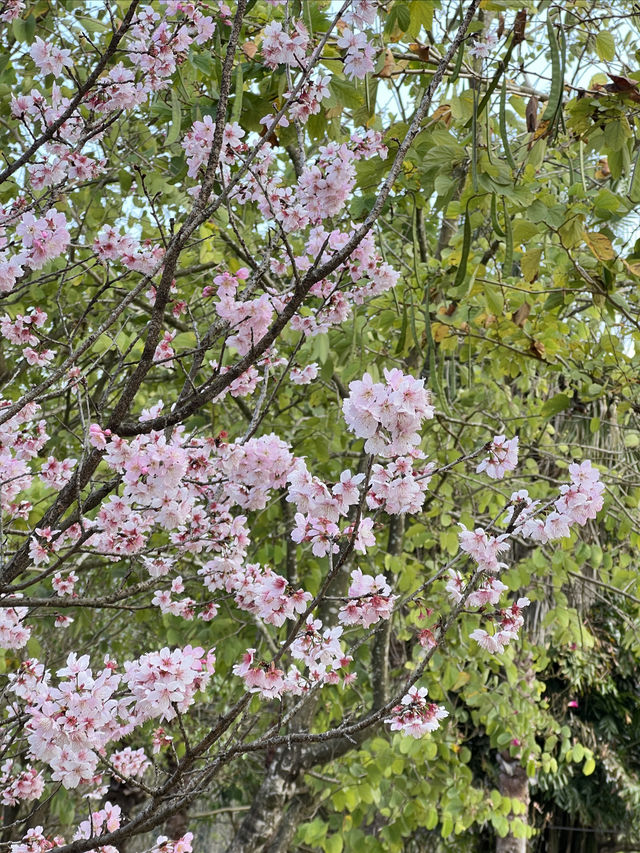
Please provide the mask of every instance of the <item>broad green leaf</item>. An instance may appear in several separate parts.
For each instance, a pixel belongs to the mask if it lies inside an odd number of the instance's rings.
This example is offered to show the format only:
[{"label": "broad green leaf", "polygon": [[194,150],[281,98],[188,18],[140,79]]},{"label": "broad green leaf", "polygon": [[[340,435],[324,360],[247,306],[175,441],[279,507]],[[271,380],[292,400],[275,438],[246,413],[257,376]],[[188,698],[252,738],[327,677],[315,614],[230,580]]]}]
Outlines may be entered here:
[{"label": "broad green leaf", "polygon": [[615,42],[613,34],[609,31],[605,29],[601,29],[596,35],[595,42],[596,51],[600,59],[604,61],[612,61],[615,57]]}]

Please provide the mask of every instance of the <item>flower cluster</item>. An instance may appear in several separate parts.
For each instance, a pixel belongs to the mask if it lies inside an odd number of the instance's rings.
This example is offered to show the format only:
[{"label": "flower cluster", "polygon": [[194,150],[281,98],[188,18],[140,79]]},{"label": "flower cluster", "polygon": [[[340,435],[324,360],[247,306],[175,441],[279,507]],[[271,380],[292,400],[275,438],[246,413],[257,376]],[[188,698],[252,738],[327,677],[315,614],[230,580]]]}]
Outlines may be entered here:
[{"label": "flower cluster", "polygon": [[27,345],[33,347],[39,343],[38,337],[34,334],[33,329],[42,328],[48,319],[47,313],[39,308],[35,308],[25,315],[17,314],[15,320],[12,320],[7,313],[0,319],[0,334],[12,343],[22,346]]},{"label": "flower cluster", "polygon": [[294,462],[294,458],[287,444],[275,434],[271,433],[260,437],[228,445],[221,449],[221,467],[226,477],[228,494],[238,505],[246,509],[260,509],[265,508],[270,490],[284,487]]},{"label": "flower cluster", "polygon": [[[293,642],[290,649],[292,657],[303,662],[309,671],[309,677],[312,682],[318,682],[337,683],[339,679],[338,669],[348,666],[353,658],[344,654],[340,642],[343,630],[340,626],[324,628],[321,621],[310,616],[303,631]],[[356,676],[352,674],[344,675],[344,683],[350,683]]]},{"label": "flower cluster", "polygon": [[142,776],[150,764],[146,756],[143,748],[134,750],[130,747],[127,747],[114,753],[111,757],[111,763],[121,776],[125,778]]},{"label": "flower cluster", "polygon": [[112,260],[119,260],[126,268],[146,274],[150,273],[158,266],[164,255],[164,249],[160,246],[154,246],[149,240],[142,243],[130,234],[120,234],[118,230],[111,226],[105,225],[97,235],[93,243],[93,248],[97,256],[102,263]]},{"label": "flower cluster", "polygon": [[238,607],[256,616],[267,624],[281,626],[287,620],[293,620],[306,610],[308,603],[312,598],[311,594],[301,589],[293,590],[287,580],[268,567],[263,567],[258,564],[242,564],[241,560],[222,557],[216,557],[199,570],[199,574],[203,576],[205,586],[211,591],[222,589],[232,594]]},{"label": "flower cluster", "polygon": [[[2,607],[0,610],[0,648],[7,649],[16,649],[23,648],[28,641],[31,635],[31,628],[22,623],[28,612],[28,608],[24,607]],[[17,593],[14,597],[20,597],[21,593]]]},{"label": "flower cluster", "polygon": [[[329,86],[331,78],[328,76],[318,76],[317,78],[307,80],[290,104],[287,112],[289,117],[297,122],[306,123],[311,115],[315,115],[320,112],[322,101],[328,98],[330,93]],[[285,92],[284,97],[288,99],[292,98],[292,92]]]},{"label": "flower cluster", "polygon": [[73,570],[64,575],[60,572],[55,573],[52,579],[52,586],[54,590],[59,597],[71,596],[74,595],[75,584],[77,583],[78,577]]},{"label": "flower cluster", "polygon": [[[499,601],[502,594],[509,588],[495,577],[490,576],[484,578],[480,586],[469,594],[465,602],[468,607],[483,607],[490,604],[495,606]],[[449,571],[449,580],[446,585],[446,589],[451,599],[455,603],[459,603],[462,599],[465,587],[465,581],[462,575],[451,568]]]},{"label": "flower cluster", "polygon": [[[121,808],[117,805],[113,805],[107,801],[102,809],[91,812],[90,817],[79,824],[78,828],[74,834],[73,840],[94,838],[109,832],[113,832],[121,826]],[[117,853],[117,849],[111,845],[102,846],[94,853]]]},{"label": "flower cluster", "polygon": [[487,59],[498,43],[498,37],[496,33],[491,32],[483,33],[481,38],[477,38],[469,48],[470,55],[476,58]]},{"label": "flower cluster", "polygon": [[398,369],[384,370],[386,383],[375,382],[367,372],[362,379],[349,383],[349,396],[343,403],[343,413],[348,427],[357,437],[366,439],[364,451],[392,458],[411,453],[420,442],[419,430],[423,420],[433,418],[434,409],[430,402],[430,394],[424,387],[424,381],[404,374]]},{"label": "flower cluster", "polygon": [[521,597],[509,607],[498,612],[496,619],[496,629],[493,634],[489,634],[485,629],[476,629],[469,635],[472,639],[476,640],[481,647],[494,654],[501,654],[509,643],[517,638],[520,629],[525,622],[521,611],[531,603],[527,597]]},{"label": "flower cluster", "polygon": [[[295,527],[291,535],[296,543],[308,542],[312,543],[312,552],[317,556],[323,556],[329,553],[337,553],[338,549],[337,541],[341,533],[338,523],[341,517],[346,516],[350,507],[358,503],[360,495],[358,487],[365,478],[363,474],[352,475],[349,470],[343,471],[340,480],[331,490],[318,478],[311,475],[301,458],[288,475],[289,488],[286,500],[294,503],[298,511],[295,515]],[[363,528],[362,533],[371,529],[370,523]],[[365,546],[365,541],[360,534],[360,545]]]},{"label": "flower cluster", "polygon": [[10,853],[47,853],[65,844],[65,839],[59,835],[52,838],[45,836],[43,825],[38,825],[27,830],[25,835],[20,842],[12,842],[10,848]]},{"label": "flower cluster", "polygon": [[367,504],[372,509],[382,509],[389,514],[419,513],[424,503],[424,497],[431,479],[430,475],[433,468],[432,464],[427,465],[420,469],[414,469],[413,464],[418,454],[414,451],[414,455],[395,458],[385,466],[378,464],[373,464],[370,486],[367,496]]},{"label": "flower cluster", "polygon": [[512,471],[516,469],[518,461],[518,437],[507,440],[505,435],[498,435],[493,438],[489,448],[489,456],[480,462],[476,469],[477,473],[484,472],[492,479],[502,479],[507,471]]},{"label": "flower cluster", "polygon": [[243,656],[241,662],[233,666],[233,673],[243,679],[247,690],[252,693],[257,693],[264,698],[271,699],[278,699],[285,693],[290,693],[298,695],[304,692],[305,685],[300,673],[295,667],[291,667],[287,674],[273,663],[260,662],[256,663],[255,659],[256,649],[250,648]]},{"label": "flower cluster", "polygon": [[[583,527],[589,519],[594,519],[603,506],[604,485],[601,481],[598,470],[594,468],[589,460],[569,465],[570,483],[560,486],[560,496],[554,503],[555,509],[544,518],[533,517],[532,510],[519,514],[514,527],[524,536],[541,543],[569,536],[571,527],[575,524]],[[520,498],[528,503],[528,495],[524,495]]]},{"label": "flower cluster", "polygon": [[505,562],[500,562],[498,558],[501,552],[508,550],[509,546],[507,533],[496,536],[489,535],[483,528],[477,528],[473,531],[468,530],[463,523],[459,523],[462,530],[459,534],[460,549],[475,560],[479,570],[494,573],[498,573],[500,569],[506,567]]},{"label": "flower cluster", "polygon": [[346,50],[344,61],[344,74],[352,79],[354,78],[363,79],[367,73],[372,73],[375,69],[373,58],[375,54],[373,46],[367,39],[363,32],[354,32],[346,27],[337,43],[340,48]]},{"label": "flower cluster", "polygon": [[39,151],[39,158],[28,165],[27,169],[33,190],[40,190],[50,187],[61,185],[66,181],[85,182],[95,179],[105,171],[106,163],[104,159],[96,160],[89,156],[78,151],[70,150],[64,145],[49,143]]},{"label": "flower cluster", "polygon": [[264,30],[261,48],[265,65],[269,68],[274,69],[281,64],[293,66],[300,66],[305,64],[305,56],[309,41],[309,33],[301,20],[293,20],[290,32],[285,32],[280,21],[271,21]]},{"label": "flower cluster", "polygon": [[89,666],[89,656],[72,653],[67,657],[67,665],[56,672],[60,680],[56,688],[50,683],[49,674],[39,665],[33,664],[19,677],[14,679],[12,687],[15,694],[26,701],[28,742],[31,756],[49,765],[52,770],[52,780],[61,782],[67,788],[76,788],[78,784],[91,782],[96,772],[100,754],[108,743],[126,733],[128,725],[123,722],[130,701],[114,698],[121,679],[114,673],[111,661],[95,677]]},{"label": "flower cluster", "polygon": [[73,473],[74,466],[76,465],[77,459],[73,458],[67,458],[59,460],[50,455],[40,468],[39,476],[42,482],[58,491],[62,489],[71,478]]},{"label": "flower cluster", "polygon": [[240,355],[246,355],[253,347],[267,333],[273,314],[273,307],[267,294],[262,294],[259,298],[242,300],[237,299],[237,289],[239,285],[239,280],[248,277],[248,270],[242,269],[233,276],[227,273],[215,277],[214,281],[218,288],[217,292],[219,300],[215,305],[216,311],[221,318],[228,321],[231,327],[236,330],[236,334],[229,338],[228,344],[236,349]]},{"label": "flower cluster", "polygon": [[15,763],[13,759],[7,759],[0,767],[0,801],[7,806],[14,806],[20,801],[31,801],[39,799],[43,795],[45,783],[41,773],[29,765],[19,772],[15,772]]},{"label": "flower cluster", "polygon": [[179,713],[184,713],[194,701],[195,694],[206,689],[208,683],[215,669],[215,656],[212,650],[207,653],[201,648],[188,646],[170,651],[167,647],[159,651],[145,654],[135,661],[125,662],[123,680],[135,701],[135,711],[137,720],[142,721],[154,718],[162,720],[172,720]]},{"label": "flower cluster", "polygon": [[[59,257],[71,243],[65,215],[51,208],[42,217],[36,218],[32,212],[23,213],[15,229],[15,235],[21,240],[22,248],[16,255],[9,256],[2,250],[7,243],[0,232],[0,292],[5,293],[10,291],[19,277],[23,274],[23,266],[38,271],[49,261]],[[11,216],[0,210],[0,226],[11,221]]]},{"label": "flower cluster", "polygon": [[[202,166],[207,163],[213,144],[216,126],[214,120],[208,115],[201,121],[195,121],[191,129],[185,136],[182,142],[182,146],[187,156],[188,176],[192,178],[197,176]],[[225,125],[222,136],[221,161],[226,164],[232,164],[240,154],[246,150],[246,145],[241,141],[246,132],[234,121]]]},{"label": "flower cluster", "polygon": [[[34,460],[45,444],[49,437],[46,432],[46,425],[44,419],[33,422],[40,408],[34,403],[28,403],[16,414],[0,426],[0,481],[2,485],[0,496],[0,509],[14,515],[21,511],[21,507],[13,502],[21,491],[28,489],[32,481],[30,462]],[[10,405],[9,401],[0,401],[0,410]]]},{"label": "flower cluster", "polygon": [[318,377],[318,364],[314,362],[305,366],[304,368],[292,368],[290,372],[290,378],[293,384],[300,385],[305,385],[310,383]]},{"label": "flower cluster", "polygon": [[391,731],[399,731],[408,736],[419,738],[439,728],[441,720],[449,716],[448,711],[443,707],[427,701],[427,689],[423,687],[419,688],[414,686],[401,698],[401,704],[395,706],[392,710],[392,716],[384,721],[390,724]]},{"label": "flower cluster", "polygon": [[66,49],[62,49],[50,43],[44,42],[40,37],[36,36],[35,40],[30,49],[30,55],[41,74],[46,75],[51,74],[56,77],[60,76],[64,67],[73,67],[70,50]]},{"label": "flower cluster", "polygon": [[391,588],[383,574],[375,576],[363,574],[359,568],[351,572],[351,583],[348,590],[349,601],[340,610],[338,616],[339,621],[346,625],[360,625],[367,629],[379,621],[391,617],[393,604],[397,597],[391,594]]}]

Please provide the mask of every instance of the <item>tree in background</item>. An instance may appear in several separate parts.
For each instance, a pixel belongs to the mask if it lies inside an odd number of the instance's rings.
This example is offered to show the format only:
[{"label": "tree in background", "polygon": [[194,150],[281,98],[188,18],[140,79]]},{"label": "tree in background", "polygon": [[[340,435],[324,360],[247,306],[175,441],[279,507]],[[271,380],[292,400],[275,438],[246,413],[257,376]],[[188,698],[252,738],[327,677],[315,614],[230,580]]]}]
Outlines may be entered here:
[{"label": "tree in background", "polygon": [[634,840],[638,761],[626,727],[636,718],[637,401],[635,386],[639,249],[629,244],[640,187],[633,132],[640,93],[633,70],[633,10],[480,3],[258,0],[103,4],[7,0],[2,4],[0,278],[2,351],[0,584],[3,711],[1,745],[2,843],[11,853],[217,849],[239,851],[489,849],[519,852],[544,840],[568,850],[557,819],[609,850]]}]

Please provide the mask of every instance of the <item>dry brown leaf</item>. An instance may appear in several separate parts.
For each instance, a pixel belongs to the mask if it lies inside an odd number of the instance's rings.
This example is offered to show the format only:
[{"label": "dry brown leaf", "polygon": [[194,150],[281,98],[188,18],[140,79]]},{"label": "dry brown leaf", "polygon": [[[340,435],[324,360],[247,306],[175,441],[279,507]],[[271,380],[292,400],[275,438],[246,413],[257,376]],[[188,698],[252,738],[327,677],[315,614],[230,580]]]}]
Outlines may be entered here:
[{"label": "dry brown leaf", "polygon": [[527,15],[526,9],[520,9],[515,18],[513,30],[513,44],[517,45],[525,40],[525,34]]},{"label": "dry brown leaf", "polygon": [[242,46],[242,50],[245,56],[249,59],[253,59],[257,52],[258,48],[255,42],[251,41],[246,41]]},{"label": "dry brown leaf", "polygon": [[388,47],[385,53],[384,63],[380,71],[375,76],[382,78],[391,78],[397,66],[392,51]]},{"label": "dry brown leaf", "polygon": [[446,127],[448,128],[451,122],[452,117],[451,106],[448,104],[441,104],[435,111],[428,121],[434,123],[439,120],[443,121]]},{"label": "dry brown leaf", "polygon": [[638,81],[632,79],[621,75],[607,74],[613,82],[603,87],[607,92],[613,94],[621,94],[636,102],[640,102],[640,90]]},{"label": "dry brown leaf", "polygon": [[600,158],[598,162],[594,173],[594,177],[598,180],[606,180],[611,177],[611,173],[608,162],[608,158],[605,156]]},{"label": "dry brown leaf", "polygon": [[430,46],[422,44],[418,42],[410,43],[409,47],[410,51],[418,57],[422,61],[428,61],[430,56]]},{"label": "dry brown leaf", "polygon": [[512,320],[517,326],[523,327],[531,311],[531,307],[529,303],[525,302],[512,314]]},{"label": "dry brown leaf", "polygon": [[535,132],[538,126],[538,98],[534,95],[532,95],[527,104],[525,112],[527,131],[533,133]]},{"label": "dry brown leaf", "polygon": [[540,122],[536,130],[533,135],[533,142],[540,138],[546,135],[547,131],[548,131],[550,122],[547,120]]}]

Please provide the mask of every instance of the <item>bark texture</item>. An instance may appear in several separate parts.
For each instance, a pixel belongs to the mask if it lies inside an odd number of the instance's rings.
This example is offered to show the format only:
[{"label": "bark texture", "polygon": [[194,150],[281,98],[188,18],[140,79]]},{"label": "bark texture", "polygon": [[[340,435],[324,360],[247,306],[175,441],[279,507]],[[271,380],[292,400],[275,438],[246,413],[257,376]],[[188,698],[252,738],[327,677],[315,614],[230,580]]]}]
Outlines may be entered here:
[{"label": "bark texture", "polygon": [[[518,800],[526,806],[525,810],[518,817],[526,824],[529,803],[530,799],[528,778],[525,770],[517,759],[512,758],[509,753],[498,753],[497,759],[499,768],[499,791],[503,796]],[[527,840],[523,838],[517,838],[510,833],[503,838],[497,838],[496,845],[496,853],[527,853]],[[512,819],[514,815],[510,814],[508,819]]]},{"label": "bark texture", "polygon": [[232,842],[227,848],[226,853],[264,853],[268,850],[284,850],[278,838],[278,834],[285,810],[295,793],[299,774],[299,765],[290,749],[279,754],[271,761],[261,785],[253,800],[252,807],[240,826]]}]

